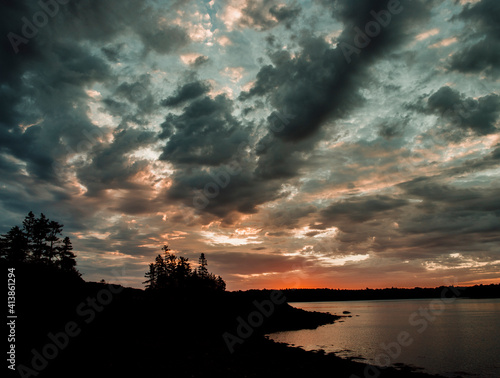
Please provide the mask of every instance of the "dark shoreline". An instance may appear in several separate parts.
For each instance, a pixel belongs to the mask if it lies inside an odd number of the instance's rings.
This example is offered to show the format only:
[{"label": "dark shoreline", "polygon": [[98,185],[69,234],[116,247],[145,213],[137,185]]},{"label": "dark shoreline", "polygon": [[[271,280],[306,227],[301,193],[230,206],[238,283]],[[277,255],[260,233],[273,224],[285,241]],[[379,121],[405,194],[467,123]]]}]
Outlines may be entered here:
[{"label": "dark shoreline", "polygon": [[[37,378],[78,377],[196,377],[287,377],[365,377],[364,371],[370,365],[318,351],[307,351],[266,339],[265,334],[287,330],[310,329],[337,321],[343,316],[296,309],[284,302],[275,305],[271,314],[237,345],[231,353],[223,337],[225,331],[237,336],[238,325],[257,309],[255,302],[269,305],[270,291],[251,293],[226,292],[211,296],[171,292],[153,292],[79,280],[69,280],[52,272],[41,272],[19,268],[16,289],[18,318],[16,340],[16,367],[23,366],[33,368],[34,352],[42,353],[48,344],[55,344],[49,334],[56,335],[62,340],[69,323],[74,323],[79,331],[77,336],[68,337],[68,341],[46,364],[38,365],[37,375],[23,375]],[[438,377],[416,372],[408,367],[397,368],[378,369],[381,377]],[[104,294],[109,297],[100,307],[92,307],[94,298],[105,298]],[[4,369],[9,377],[20,377],[19,372]]]}]

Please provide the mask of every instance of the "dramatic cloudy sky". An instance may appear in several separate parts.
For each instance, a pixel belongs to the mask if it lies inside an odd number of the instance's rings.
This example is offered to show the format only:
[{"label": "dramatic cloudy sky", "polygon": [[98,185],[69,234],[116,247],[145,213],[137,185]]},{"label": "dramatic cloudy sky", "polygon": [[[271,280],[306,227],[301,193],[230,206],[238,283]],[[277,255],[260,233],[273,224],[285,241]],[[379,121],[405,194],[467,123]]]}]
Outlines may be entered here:
[{"label": "dramatic cloudy sky", "polygon": [[174,251],[196,261],[200,252],[206,252],[210,270],[224,277],[229,289],[303,287],[339,287],[343,288],[437,286],[454,279],[461,284],[500,282],[500,23],[499,0],[405,0],[399,1],[343,0],[59,0],[44,11],[40,1],[1,0],[0,117],[0,233],[5,233],[31,210],[63,223],[78,255],[78,267],[86,280],[107,280],[141,288],[147,265],[167,242]]}]

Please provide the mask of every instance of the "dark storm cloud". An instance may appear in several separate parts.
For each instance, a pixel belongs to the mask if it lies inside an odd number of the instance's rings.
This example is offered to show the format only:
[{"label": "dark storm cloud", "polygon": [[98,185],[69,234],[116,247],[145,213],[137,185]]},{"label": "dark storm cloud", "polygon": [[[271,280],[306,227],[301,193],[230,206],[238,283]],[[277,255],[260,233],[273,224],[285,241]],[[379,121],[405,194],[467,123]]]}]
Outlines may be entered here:
[{"label": "dark storm cloud", "polygon": [[[458,71],[466,73],[478,73],[482,72],[488,75],[497,77],[500,72],[498,68],[500,64],[500,27],[498,21],[500,18],[500,3],[495,0],[482,0],[473,4],[466,4],[457,19],[467,22],[468,27],[463,38],[465,46],[451,57],[449,61],[449,68]],[[473,42],[467,44],[471,39]]]},{"label": "dark storm cloud", "polygon": [[[300,52],[293,57],[288,51],[276,51],[269,54],[273,64],[262,67],[257,76],[255,84],[248,92],[242,92],[239,99],[244,101],[264,96],[279,113],[293,113],[293,118],[288,118],[281,128],[275,128],[276,115],[269,118],[271,126],[268,134],[260,142],[261,147],[258,172],[263,177],[290,177],[296,175],[300,167],[296,158],[292,158],[294,151],[306,151],[311,149],[319,139],[318,130],[326,121],[341,118],[364,102],[359,90],[369,81],[366,71],[375,60],[381,58],[403,42],[412,32],[412,28],[425,20],[429,15],[430,4],[418,1],[401,1],[401,13],[392,15],[391,21],[362,49],[346,57],[340,46],[353,46],[357,33],[355,27],[364,30],[367,23],[374,20],[372,12],[379,12],[386,9],[387,1],[358,1],[354,2],[333,2],[325,4],[336,18],[343,22],[345,27],[338,40],[339,45],[333,49],[323,38],[304,31],[298,40]],[[286,151],[284,154],[275,154],[276,149]]]},{"label": "dark storm cloud", "polygon": [[385,139],[390,140],[394,138],[403,137],[405,129],[408,125],[411,119],[407,116],[404,117],[396,118],[394,117],[384,120],[377,124],[377,128],[379,131],[379,135]]},{"label": "dark storm cloud", "polygon": [[203,95],[207,93],[211,88],[209,83],[201,81],[194,81],[196,82],[187,83],[177,88],[175,93],[171,96],[162,101],[162,105],[167,106],[176,106],[181,105],[185,103],[190,100],[194,99]]},{"label": "dark storm cloud", "polygon": [[322,135],[318,133],[315,137],[307,140],[301,141],[291,146],[288,143],[276,138],[272,134],[268,134],[259,141],[256,146],[256,152],[258,156],[258,165],[255,170],[255,173],[258,178],[265,180],[273,180],[278,179],[283,180],[290,179],[298,175],[299,172],[307,169],[308,165],[303,156],[304,153],[308,153],[313,149],[316,142],[321,139]]},{"label": "dark storm cloud", "polygon": [[[132,82],[123,82],[116,88],[111,98],[105,98],[103,101],[107,111],[111,114],[122,118],[122,124],[128,122],[133,122],[142,125],[147,125],[149,121],[148,117],[161,107],[152,92],[151,77],[148,73],[132,78]],[[117,100],[126,100],[126,102]]]},{"label": "dark storm cloud", "polygon": [[[241,94],[240,99],[244,100],[259,96],[268,95],[272,105],[278,110],[293,109],[295,116],[283,131],[274,133],[278,138],[290,141],[296,141],[314,134],[325,120],[330,116],[340,117],[353,107],[360,104],[362,98],[358,92],[363,86],[364,70],[377,58],[390,51],[411,35],[411,27],[423,21],[429,14],[429,8],[419,1],[403,2],[401,14],[392,15],[392,21],[357,54],[352,54],[350,64],[339,47],[333,48],[321,37],[317,37],[304,31],[298,42],[301,50],[297,56],[292,56],[288,51],[277,51],[271,54],[272,65],[264,66],[257,75],[256,84],[248,91]],[[374,20],[371,11],[378,12],[386,9],[387,1],[359,1],[355,2],[332,2],[332,13],[346,25],[339,39],[339,44],[345,43],[353,46],[357,33],[354,26],[364,30],[367,23]]]},{"label": "dark storm cloud", "polygon": [[130,182],[130,178],[143,170],[149,163],[144,160],[136,160],[132,161],[128,158],[127,154],[141,147],[149,145],[154,139],[155,134],[153,132],[128,128],[130,129],[117,130],[114,134],[114,141],[108,145],[104,144],[97,145],[89,152],[93,162],[77,169],[77,176],[80,181],[87,189],[87,196],[99,196],[103,190],[110,189],[138,189],[138,184]]},{"label": "dark storm cloud", "polygon": [[[308,257],[324,252],[319,241],[331,238],[331,254],[373,253],[397,259],[398,263],[387,267],[364,266],[373,275],[398,270],[417,273],[425,269],[398,265],[401,259],[439,256],[459,248],[485,253],[498,249],[500,194],[486,170],[500,166],[500,145],[488,152],[465,146],[465,152],[441,165],[440,157],[446,142],[464,136],[473,137],[497,133],[499,98],[492,90],[478,98],[469,93],[445,87],[423,96],[414,106],[420,114],[437,115],[440,121],[430,132],[445,132],[438,148],[430,152],[437,138],[424,139],[425,146],[418,146],[420,135],[413,136],[421,119],[398,114],[397,105],[384,101],[388,109],[374,109],[370,96],[374,87],[384,88],[388,99],[407,94],[411,103],[413,95],[398,69],[414,75],[419,52],[413,51],[414,35],[442,23],[440,7],[427,24],[430,8],[440,1],[401,1],[402,12],[391,15],[391,21],[364,47],[357,50],[358,31],[374,20],[373,12],[385,11],[389,0],[323,1],[323,9],[315,2],[282,5],[273,0],[246,1],[240,18],[230,25],[221,13],[203,3],[131,0],[90,0],[69,2],[16,53],[6,36],[11,31],[21,33],[22,17],[31,18],[39,9],[38,2],[4,2],[0,25],[3,44],[0,54],[0,159],[2,228],[7,230],[31,209],[38,213],[50,209],[49,217],[64,222],[66,232],[75,232],[75,248],[89,253],[82,260],[85,272],[110,274],[111,264],[125,263],[140,283],[148,257],[156,253],[151,246],[180,231],[179,244],[187,250],[216,248],[208,240],[191,238],[191,232],[215,220],[214,235],[231,227],[263,227],[249,243],[236,249],[253,253],[214,253],[212,260],[226,271],[247,274],[287,270],[303,258],[261,253],[268,243],[288,251],[299,251],[307,244],[315,246]],[[459,17],[466,24],[460,41],[463,48],[448,59],[451,70],[492,75],[498,72],[498,29],[492,0],[466,5]],[[459,89],[469,79],[444,71],[435,71],[430,88],[437,88],[445,82],[456,82]],[[226,67],[243,67],[245,75],[241,82],[233,82],[222,73]],[[213,95],[229,88],[238,96],[238,86],[249,89],[234,101],[230,95]],[[394,188],[393,184],[428,173],[436,176],[406,182]],[[186,66],[179,56],[163,56],[174,52],[195,58]],[[339,22],[327,23],[329,13],[344,26],[338,35]],[[221,36],[226,36],[232,44],[220,46]],[[176,77],[187,68],[200,71]],[[346,266],[344,272],[357,272],[358,266]],[[352,113],[363,105],[369,114]],[[264,43],[262,30],[273,30]],[[153,153],[161,152],[161,161],[154,161]],[[198,42],[185,48],[190,42],[190,34]],[[346,53],[346,43],[356,49]],[[180,4],[190,7],[177,13]],[[256,64],[263,65],[255,78]]]},{"label": "dark storm cloud", "polygon": [[175,51],[181,47],[187,45],[190,40],[185,30],[178,26],[166,26],[161,29],[152,31],[150,28],[146,27],[139,31],[139,34],[145,47],[161,54],[166,54]]},{"label": "dark storm cloud", "polygon": [[151,79],[149,74],[144,74],[139,77],[138,80],[132,83],[125,82],[121,84],[116,88],[115,95],[126,99],[132,103],[138,103],[144,100],[144,97],[148,94],[146,88],[150,83]]},{"label": "dark storm cloud", "polygon": [[216,166],[229,161],[238,151],[240,145],[248,141],[248,137],[240,121],[232,115],[233,102],[224,95],[218,95],[213,99],[207,96],[196,99],[184,108],[182,114],[178,115],[170,113],[162,125],[163,131],[160,137],[170,137],[159,159],[166,160],[178,164],[188,164]]},{"label": "dark storm cloud", "polygon": [[12,174],[19,173],[23,165],[19,162],[13,162],[10,160],[5,158],[4,156],[0,155],[0,175],[3,177],[9,176]]},{"label": "dark storm cloud", "polygon": [[485,135],[497,132],[496,122],[500,114],[500,96],[494,93],[477,99],[470,98],[447,86],[444,86],[430,96],[427,102],[429,109],[433,112],[441,116],[441,119],[451,122],[451,128],[471,129],[476,135]]},{"label": "dark storm cloud", "polygon": [[[89,119],[87,114],[88,110],[86,103],[88,99],[83,86],[107,79],[109,72],[107,65],[97,57],[90,55],[78,45],[74,44],[53,42],[50,50],[41,50],[34,61],[27,57],[16,56],[24,69],[23,71],[24,79],[17,82],[12,81],[3,83],[7,87],[17,91],[17,99],[9,104],[9,109],[4,110],[6,117],[1,123],[2,149],[26,162],[28,172],[43,179],[55,179],[53,168],[56,160],[80,149],[79,145],[86,135],[94,135],[98,129]],[[26,131],[19,128],[21,124],[26,125]],[[38,48],[33,43],[32,48]],[[25,147],[29,144],[30,148]]]},{"label": "dark storm cloud", "polygon": [[[163,53],[188,42],[183,33],[176,27],[157,28],[159,35],[147,35],[151,25],[159,22],[161,15],[139,1],[108,1],[71,2],[64,6],[60,4],[54,16],[48,18],[47,24],[39,28],[35,37],[16,46],[20,53],[16,54],[8,38],[3,38],[1,57],[2,66],[0,71],[2,103],[0,113],[0,129],[1,149],[26,162],[28,173],[47,180],[55,180],[58,168],[54,171],[59,162],[72,154],[84,152],[82,142],[89,146],[96,143],[96,135],[103,133],[88,119],[88,96],[84,89],[97,82],[106,83],[111,77],[111,72],[106,62],[79,43],[87,40],[102,42],[110,40],[126,28],[140,36],[146,47]],[[28,19],[41,10],[37,3],[10,2],[2,9],[1,35],[6,36],[11,32],[23,36],[23,16]],[[117,89],[117,96],[135,103],[142,115],[151,111],[154,103],[146,88],[148,77],[143,82],[125,83]],[[114,107],[114,113],[124,110],[118,101],[109,99],[108,104]],[[118,52],[107,49],[104,53],[112,60],[116,60]],[[20,124],[27,125],[36,124],[24,130],[18,129]],[[135,121],[143,122],[136,116]]]},{"label": "dark storm cloud", "polygon": [[62,9],[63,14],[62,21],[65,30],[79,39],[86,39],[98,41],[105,41],[110,40],[118,34],[130,31],[138,35],[142,42],[146,52],[153,51],[162,54],[170,53],[188,44],[190,40],[185,30],[177,25],[169,25],[164,13],[154,8],[146,2],[138,0],[90,0],[83,2],[71,2]]},{"label": "dark storm cloud", "polygon": [[118,117],[123,115],[127,113],[130,109],[129,105],[125,102],[121,101],[117,101],[111,98],[106,98],[102,100],[102,104],[103,104],[107,112],[112,115]]},{"label": "dark storm cloud", "polygon": [[449,68],[455,70],[466,73],[479,73],[483,71],[489,75],[497,77],[499,73],[498,66],[500,62],[500,40],[493,40],[493,38],[487,38],[476,43],[471,46],[465,47],[460,51],[453,55],[449,62]]},{"label": "dark storm cloud", "polygon": [[125,44],[123,43],[118,43],[120,44],[106,46],[101,48],[101,50],[105,55],[109,61],[115,63],[119,62],[120,58],[120,54]]},{"label": "dark storm cloud", "polygon": [[186,205],[219,217],[227,217],[226,221],[231,223],[231,213],[235,211],[242,213],[255,213],[258,205],[280,197],[278,191],[282,183],[268,183],[256,178],[253,173],[254,168],[248,150],[251,139],[252,125],[246,125],[232,115],[234,102],[222,94],[212,98],[196,94],[208,90],[204,82],[194,86],[196,90],[194,96],[189,86],[187,91],[185,86],[178,88],[175,96],[171,97],[171,104],[184,98],[188,103],[179,115],[170,113],[161,126],[163,130],[159,137],[168,139],[160,158],[175,164],[176,170],[172,178],[174,182],[166,194],[167,202],[180,201]]},{"label": "dark storm cloud", "polygon": [[264,222],[264,226],[266,229],[271,228],[276,229],[280,229],[284,228],[288,229],[292,229],[297,227],[301,219],[308,216],[318,211],[317,207],[309,204],[302,204],[286,203],[283,205],[272,209]]},{"label": "dark storm cloud", "polygon": [[[276,51],[270,55],[273,64],[263,67],[257,75],[257,81],[250,91],[241,93],[240,98],[244,100],[257,96],[268,95],[272,105],[278,110],[293,109],[295,116],[282,132],[275,133],[278,138],[291,141],[303,139],[313,134],[329,116],[341,117],[354,106],[359,105],[362,99],[358,92],[363,86],[362,80],[367,78],[362,74],[374,59],[390,51],[407,38],[412,25],[422,21],[429,15],[429,9],[420,2],[403,2],[403,9],[400,14],[393,15],[390,23],[358,54],[352,54],[350,64],[339,47],[333,48],[321,37],[317,37],[309,33],[303,33],[298,42],[301,50],[297,57],[292,57],[288,51]],[[338,40],[353,46],[356,35],[355,26],[364,30],[367,23],[374,20],[371,11],[379,12],[386,9],[387,1],[356,1],[352,2],[333,2],[332,13],[345,24],[345,28]]]},{"label": "dark storm cloud", "polygon": [[[279,191],[281,184],[274,182],[264,182],[255,178],[249,170],[244,169],[245,165],[241,163],[242,170],[238,174],[230,175],[224,167],[205,169],[189,169],[187,172],[180,170],[173,176],[173,184],[167,194],[167,200],[180,201],[190,207],[200,208],[209,213],[222,218],[236,211],[246,214],[256,213],[258,205],[277,199],[283,196]],[[231,222],[231,216],[226,221]]]},{"label": "dark storm cloud", "polygon": [[274,16],[279,22],[283,22],[287,28],[291,28],[292,24],[301,13],[301,8],[298,6],[284,6],[280,7],[274,6],[269,9],[270,14]]},{"label": "dark storm cloud", "polygon": [[[368,196],[357,198],[352,198],[334,203],[320,213],[321,215],[320,220],[322,223],[321,227],[328,226],[336,226],[342,229],[345,223],[362,223],[375,218],[381,215],[386,216],[385,212],[392,210],[398,209],[409,204],[408,200],[380,195],[376,196]],[[317,225],[315,228],[321,229]]]},{"label": "dark storm cloud", "polygon": [[398,185],[405,190],[408,194],[422,198],[429,202],[439,202],[450,205],[457,210],[475,210],[480,212],[484,211],[496,213],[500,210],[500,198],[498,189],[483,187],[478,187],[464,188],[440,183],[434,179],[425,177],[426,178],[419,178]]},{"label": "dark storm cloud", "polygon": [[454,185],[445,184],[436,179],[424,177],[412,180],[399,185],[409,195],[424,200],[416,207],[417,211],[403,221],[401,227],[404,232],[426,234],[424,233],[442,232],[441,238],[447,238],[452,235],[464,233],[477,233],[482,234],[496,232],[500,226],[500,192],[498,188],[478,187],[464,188]]}]

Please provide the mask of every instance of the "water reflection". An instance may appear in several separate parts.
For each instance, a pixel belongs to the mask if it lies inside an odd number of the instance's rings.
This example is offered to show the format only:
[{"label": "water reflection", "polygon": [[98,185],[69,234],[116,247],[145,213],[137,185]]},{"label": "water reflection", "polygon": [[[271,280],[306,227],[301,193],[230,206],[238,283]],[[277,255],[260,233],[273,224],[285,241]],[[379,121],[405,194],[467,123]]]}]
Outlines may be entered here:
[{"label": "water reflection", "polygon": [[416,300],[365,301],[291,303],[295,307],[311,311],[319,311],[342,315],[343,311],[351,311],[351,317],[344,317],[344,321],[310,330],[282,332],[270,335],[270,339],[299,346],[307,350],[321,349],[349,358],[357,357],[365,361],[381,366],[389,364],[394,365],[401,363],[421,368],[426,372],[448,376],[463,375],[477,375],[483,377],[500,377],[500,299],[459,299],[438,308],[435,300],[422,299]]}]

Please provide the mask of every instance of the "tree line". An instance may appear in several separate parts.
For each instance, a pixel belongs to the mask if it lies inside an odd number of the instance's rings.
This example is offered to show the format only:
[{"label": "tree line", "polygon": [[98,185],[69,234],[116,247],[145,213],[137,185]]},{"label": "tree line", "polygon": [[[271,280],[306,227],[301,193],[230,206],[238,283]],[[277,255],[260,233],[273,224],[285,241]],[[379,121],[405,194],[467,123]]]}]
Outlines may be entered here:
[{"label": "tree line", "polygon": [[163,255],[159,254],[155,259],[154,263],[149,264],[149,269],[144,276],[148,279],[144,282],[147,290],[178,289],[186,289],[210,291],[225,291],[226,285],[222,278],[209,272],[207,268],[208,263],[204,253],[201,253],[199,260],[199,267],[192,269],[188,258],[181,256],[178,257],[172,253],[169,247],[165,245],[162,249],[164,253]]},{"label": "tree line", "polygon": [[23,221],[22,226],[14,226],[5,234],[0,236],[0,258],[12,263],[33,263],[56,267],[63,271],[78,273],[76,269],[76,256],[73,252],[73,247],[69,237],[62,237],[63,225],[55,221],[50,220],[42,213],[38,218],[30,211]]},{"label": "tree line", "polygon": [[[43,213],[37,218],[31,210],[23,221],[21,226],[14,226],[5,234],[0,236],[0,259],[14,264],[19,263],[35,264],[56,268],[64,272],[71,272],[80,275],[76,268],[76,256],[73,252],[73,248],[70,238],[62,236],[63,225],[46,217]],[[169,247],[165,245],[162,249],[164,253],[156,257],[154,263],[149,264],[149,269],[145,275],[147,279],[144,283],[147,290],[155,290],[170,289],[183,291],[188,290],[207,292],[225,292],[226,284],[222,278],[209,272],[207,268],[208,263],[204,253],[199,256],[199,267],[192,269],[188,258],[182,256],[178,257],[172,253]]]}]

